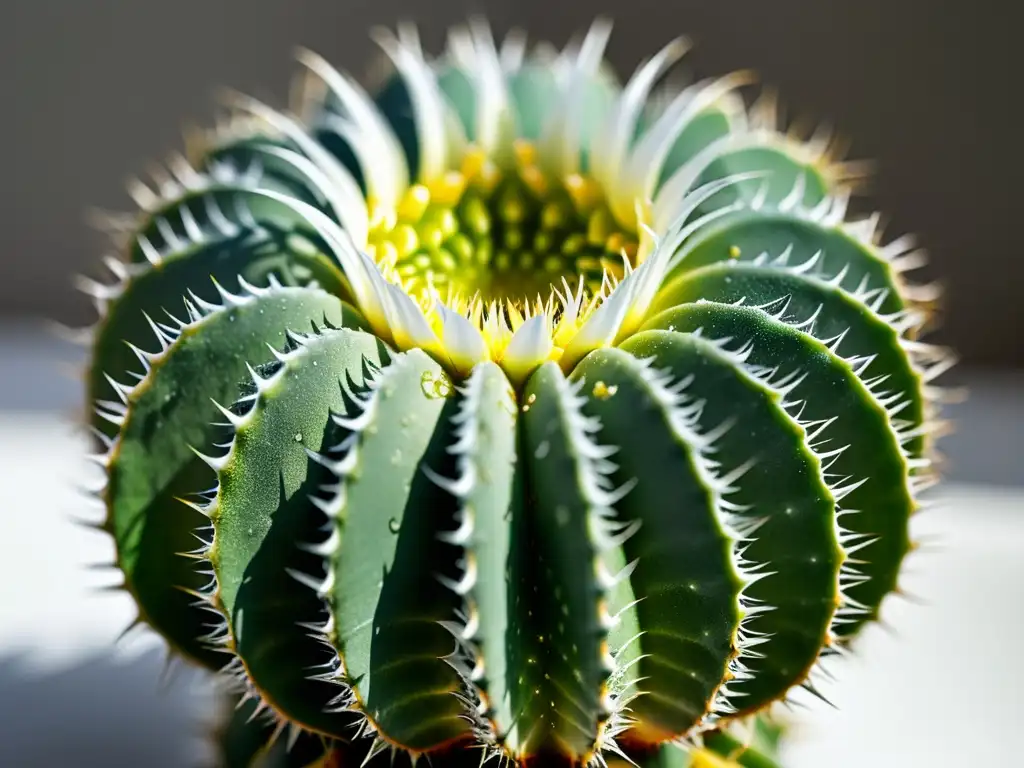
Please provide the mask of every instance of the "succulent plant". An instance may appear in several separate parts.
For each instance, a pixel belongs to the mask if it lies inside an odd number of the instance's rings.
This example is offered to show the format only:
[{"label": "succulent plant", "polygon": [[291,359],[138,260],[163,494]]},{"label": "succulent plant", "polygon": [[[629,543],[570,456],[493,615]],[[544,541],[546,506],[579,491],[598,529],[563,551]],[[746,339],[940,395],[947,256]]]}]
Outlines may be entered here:
[{"label": "succulent plant", "polygon": [[452,765],[492,759],[514,764],[773,765],[770,747],[737,732],[805,686],[824,658],[841,654],[897,586],[920,491],[930,484],[938,394],[930,382],[950,364],[949,351],[920,342],[938,293],[906,276],[923,258],[907,238],[884,243],[877,218],[847,215],[860,166],[843,162],[831,137],[784,132],[770,96],[746,106],[746,73],[679,86],[668,75],[688,45],[671,41],[621,85],[602,59],[610,26],[601,20],[562,52],[511,35],[499,46],[483,22],[452,30],[444,55],[428,57],[411,27],[375,35],[394,68],[373,94],[308,51],[294,102],[286,112],[235,94],[215,130],[193,132],[186,151],[129,189],[140,210],[106,220],[121,253],[106,260],[114,280],[86,283],[102,317],[92,332],[88,395],[105,483],[99,491],[120,569],[143,622],[161,634],[174,652],[235,684],[240,708],[223,732],[225,764],[244,765],[270,749],[276,765],[347,764],[385,752]]}]

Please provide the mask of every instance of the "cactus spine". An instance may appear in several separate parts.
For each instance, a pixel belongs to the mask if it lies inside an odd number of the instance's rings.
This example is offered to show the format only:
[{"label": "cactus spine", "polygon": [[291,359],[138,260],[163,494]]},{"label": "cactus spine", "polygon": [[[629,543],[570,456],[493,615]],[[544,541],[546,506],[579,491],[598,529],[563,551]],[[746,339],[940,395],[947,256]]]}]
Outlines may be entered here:
[{"label": "cactus spine", "polygon": [[427,58],[412,31],[376,33],[396,72],[374,96],[309,52],[299,97],[287,112],[236,96],[227,119],[131,191],[140,210],[108,222],[122,255],[107,260],[112,282],[85,282],[99,309],[88,380],[90,419],[107,481],[99,492],[123,577],[143,619],[182,656],[234,683],[243,704],[223,733],[225,765],[308,765],[426,754],[455,765],[488,758],[518,764],[774,765],[769,750],[738,740],[734,730],[804,686],[823,658],[841,653],[896,586],[919,493],[933,481],[932,440],[939,394],[930,382],[949,365],[949,352],[919,341],[938,296],[906,275],[922,259],[905,238],[884,243],[875,217],[850,220],[846,207],[856,174],[822,134],[804,141],[782,132],[769,98],[748,109],[736,92],[748,79],[740,74],[675,90],[656,85],[687,48],[671,42],[621,86],[601,60],[609,26],[599,21],[583,39],[554,56],[511,35],[500,47],[480,23],[453,30],[444,57]]}]

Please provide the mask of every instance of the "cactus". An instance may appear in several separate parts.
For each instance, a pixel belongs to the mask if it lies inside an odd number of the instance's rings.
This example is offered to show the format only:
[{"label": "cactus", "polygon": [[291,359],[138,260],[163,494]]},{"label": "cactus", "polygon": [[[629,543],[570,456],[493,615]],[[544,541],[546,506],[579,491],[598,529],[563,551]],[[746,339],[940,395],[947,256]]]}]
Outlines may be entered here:
[{"label": "cactus", "polygon": [[931,381],[950,365],[951,353],[919,340],[936,309],[937,290],[907,277],[923,260],[907,238],[883,242],[877,217],[854,218],[846,211],[860,174],[822,131],[809,138],[784,130],[771,96],[746,106],[744,73],[678,87],[665,77],[688,48],[685,40],[670,42],[621,85],[602,59],[610,25],[602,21],[560,53],[511,34],[499,47],[483,22],[452,30],[444,56],[427,57],[411,27],[375,35],[394,68],[374,95],[309,51],[288,111],[233,93],[216,129],[191,133],[186,151],[129,188],[139,211],[106,220],[121,256],[107,259],[111,281],[85,283],[102,316],[92,332],[88,413],[106,480],[99,492],[125,588],[173,651],[233,684],[241,708],[222,732],[224,764],[304,765],[429,756],[447,766],[493,759],[511,764],[774,765],[771,750],[742,734],[799,686],[812,690],[821,661],[842,654],[897,586],[920,491],[934,482],[933,447],[940,394]]}]

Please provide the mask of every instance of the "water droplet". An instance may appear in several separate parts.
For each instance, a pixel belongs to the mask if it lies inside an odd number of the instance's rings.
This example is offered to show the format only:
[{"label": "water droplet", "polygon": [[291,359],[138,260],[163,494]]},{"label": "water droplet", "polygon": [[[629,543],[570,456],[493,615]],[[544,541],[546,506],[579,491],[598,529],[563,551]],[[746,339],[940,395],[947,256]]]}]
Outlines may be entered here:
[{"label": "water droplet", "polygon": [[393,517],[389,519],[388,526],[390,532],[397,534],[400,530],[400,523],[397,519]]},{"label": "water droplet", "polygon": [[294,436],[295,443],[296,442],[301,442],[303,438],[303,436],[301,432],[297,432]]},{"label": "water droplet", "polygon": [[556,523],[559,527],[563,527],[567,526],[570,520],[570,512],[568,508],[563,505],[560,505],[556,507],[555,513]]},{"label": "water droplet", "polygon": [[421,374],[421,389],[425,396],[431,399],[446,398],[450,396],[453,392],[452,384],[449,378],[443,372],[435,378],[431,372],[426,371]]},{"label": "water droplet", "polygon": [[315,368],[318,364],[318,361],[314,360],[312,363],[312,364]]},{"label": "water droplet", "polygon": [[254,535],[254,531],[253,528],[250,527],[248,530],[248,534],[250,537]]}]

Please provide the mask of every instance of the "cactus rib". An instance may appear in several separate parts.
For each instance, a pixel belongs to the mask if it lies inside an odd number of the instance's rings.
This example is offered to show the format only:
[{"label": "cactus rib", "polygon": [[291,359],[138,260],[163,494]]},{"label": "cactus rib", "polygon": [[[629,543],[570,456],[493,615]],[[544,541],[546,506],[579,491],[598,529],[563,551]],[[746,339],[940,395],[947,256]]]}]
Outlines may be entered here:
[{"label": "cactus rib", "polygon": [[937,311],[939,292],[910,276],[925,260],[910,238],[884,239],[877,214],[855,219],[847,210],[862,168],[844,160],[830,132],[802,134],[782,124],[770,93],[747,107],[748,72],[676,87],[668,77],[690,43],[674,39],[621,84],[602,58],[611,27],[600,19],[585,36],[555,55],[513,36],[499,43],[479,20],[451,31],[444,56],[428,57],[412,27],[374,33],[393,69],[371,92],[308,50],[298,55],[305,69],[288,112],[244,95],[229,94],[227,116],[129,190],[139,210],[107,220],[117,255],[105,260],[112,282],[82,282],[98,307],[86,384],[108,534],[140,617],[182,655],[227,682],[236,711],[220,732],[220,761],[231,766],[414,765],[421,756],[448,768],[491,762],[520,768],[638,766],[777,766],[768,711],[814,685],[823,661],[846,654],[856,633],[880,615],[910,550],[909,520],[937,475],[933,462],[942,393],[933,383],[954,361],[951,351],[922,341]]}]

